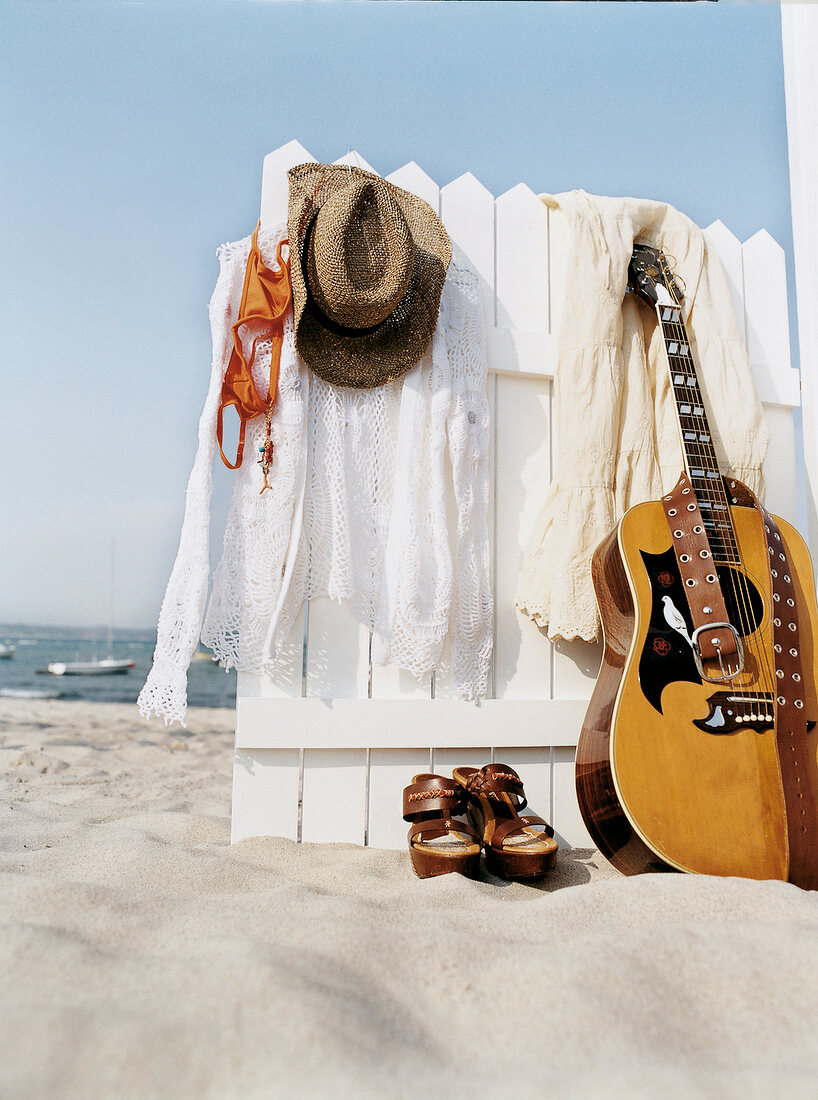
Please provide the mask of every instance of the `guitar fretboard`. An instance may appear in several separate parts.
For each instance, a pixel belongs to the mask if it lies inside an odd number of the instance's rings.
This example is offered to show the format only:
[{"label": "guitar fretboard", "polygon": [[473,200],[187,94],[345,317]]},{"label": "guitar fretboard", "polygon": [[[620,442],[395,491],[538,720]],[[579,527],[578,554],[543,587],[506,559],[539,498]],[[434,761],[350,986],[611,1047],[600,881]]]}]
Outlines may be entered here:
[{"label": "guitar fretboard", "polygon": [[740,562],[739,552],[723,481],[719,468],[687,334],[679,306],[659,303],[656,309],[662,332],[669,365],[671,386],[675,401],[687,473],[697,498],[715,564],[736,564]]}]

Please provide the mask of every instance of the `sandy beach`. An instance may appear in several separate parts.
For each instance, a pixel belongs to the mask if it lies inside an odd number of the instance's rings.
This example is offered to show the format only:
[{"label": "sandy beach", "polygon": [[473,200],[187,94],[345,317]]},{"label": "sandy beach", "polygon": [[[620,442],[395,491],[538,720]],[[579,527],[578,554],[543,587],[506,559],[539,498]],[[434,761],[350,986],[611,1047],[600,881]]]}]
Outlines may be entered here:
[{"label": "sandy beach", "polygon": [[232,710],[193,710],[185,731],[145,724],[132,706],[2,699],[0,706],[2,776],[2,1071],[2,1097],[418,1097],[427,1094],[506,1097],[815,1097],[818,1068],[818,898],[785,884],[674,875],[622,879],[595,851],[562,852],[557,868],[540,887],[450,876],[421,882],[412,875],[407,853],[334,845],[302,845],[267,837],[229,846]]}]

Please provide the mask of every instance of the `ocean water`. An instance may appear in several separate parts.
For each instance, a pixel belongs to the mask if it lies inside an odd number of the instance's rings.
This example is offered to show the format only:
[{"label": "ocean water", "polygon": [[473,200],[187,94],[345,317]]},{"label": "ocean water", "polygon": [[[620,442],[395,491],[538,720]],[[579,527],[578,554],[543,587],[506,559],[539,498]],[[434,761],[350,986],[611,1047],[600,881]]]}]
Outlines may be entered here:
[{"label": "ocean water", "polygon": [[[0,635],[0,642],[16,646],[15,655],[9,659],[0,659],[0,697],[64,698],[103,702],[134,703],[151,666],[155,641],[118,639],[114,642],[112,656],[116,659],[129,659],[135,661],[135,667],[122,674],[95,676],[55,676],[38,672],[52,662],[101,659],[107,656],[105,641],[51,636],[31,636],[19,638],[12,634]],[[188,678],[188,704],[192,706],[235,706],[236,675],[234,670],[227,672],[210,659],[193,659]]]}]

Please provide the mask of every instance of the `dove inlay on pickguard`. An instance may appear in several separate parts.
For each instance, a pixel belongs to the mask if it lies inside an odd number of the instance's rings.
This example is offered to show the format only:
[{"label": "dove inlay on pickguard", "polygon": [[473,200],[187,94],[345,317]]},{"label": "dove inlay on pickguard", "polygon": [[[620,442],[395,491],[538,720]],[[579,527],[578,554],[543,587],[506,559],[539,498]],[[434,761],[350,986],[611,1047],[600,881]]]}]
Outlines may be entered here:
[{"label": "dove inlay on pickguard", "polygon": [[[690,643],[693,626],[673,549],[658,555],[640,552],[650,581],[652,597],[650,624],[639,664],[639,682],[645,696],[654,708],[662,715],[661,694],[669,683],[679,681],[702,683],[696,668]],[[760,593],[748,579],[749,601],[738,598],[736,588],[738,574],[728,566],[719,566],[717,570],[730,620],[744,637],[753,632],[761,621],[763,605]]]}]

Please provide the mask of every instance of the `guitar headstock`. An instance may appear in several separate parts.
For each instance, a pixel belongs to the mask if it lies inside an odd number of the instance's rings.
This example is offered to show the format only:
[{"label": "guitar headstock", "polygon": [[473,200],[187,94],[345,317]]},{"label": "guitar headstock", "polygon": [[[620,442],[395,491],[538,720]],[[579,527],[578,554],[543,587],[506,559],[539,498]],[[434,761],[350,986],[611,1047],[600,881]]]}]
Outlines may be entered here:
[{"label": "guitar headstock", "polygon": [[635,244],[628,271],[628,288],[636,293],[653,309],[657,304],[668,305],[680,305],[684,298],[681,288],[673,275],[662,251],[645,245]]}]

